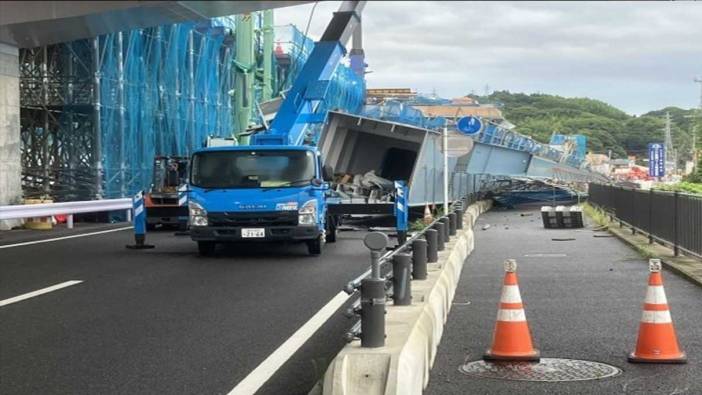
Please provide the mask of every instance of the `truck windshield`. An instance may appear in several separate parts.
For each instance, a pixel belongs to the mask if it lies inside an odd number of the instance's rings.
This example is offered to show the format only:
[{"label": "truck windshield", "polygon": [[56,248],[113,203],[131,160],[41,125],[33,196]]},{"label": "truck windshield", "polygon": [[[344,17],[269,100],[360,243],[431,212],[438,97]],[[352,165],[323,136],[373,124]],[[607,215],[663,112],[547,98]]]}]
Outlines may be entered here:
[{"label": "truck windshield", "polygon": [[252,150],[248,151],[222,151],[202,152],[194,155],[191,172],[191,184],[196,187],[207,188],[266,188],[299,186],[308,184],[315,176],[315,162],[313,153],[309,151],[297,150],[284,151],[280,150]]}]

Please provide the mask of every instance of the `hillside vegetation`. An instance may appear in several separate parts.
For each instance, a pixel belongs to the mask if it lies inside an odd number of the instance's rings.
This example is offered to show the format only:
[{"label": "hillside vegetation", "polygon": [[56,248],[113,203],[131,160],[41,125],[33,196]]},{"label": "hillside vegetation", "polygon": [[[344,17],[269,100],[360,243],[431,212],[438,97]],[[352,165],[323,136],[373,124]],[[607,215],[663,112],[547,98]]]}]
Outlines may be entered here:
[{"label": "hillside vegetation", "polygon": [[651,142],[664,142],[665,111],[671,114],[674,144],[679,151],[679,159],[685,160],[690,158],[693,123],[698,122],[697,148],[702,147],[702,122],[690,116],[696,113],[694,109],[687,110],[674,107],[669,107],[644,114],[640,116],[632,116],[604,102],[587,98],[568,98],[544,94],[533,94],[511,93],[507,91],[498,91],[486,96],[474,96],[481,104],[492,103],[499,106],[507,120],[517,125],[517,131],[546,143],[553,132],[568,134],[582,134],[588,136],[588,151],[595,153],[606,153],[611,149],[614,157],[624,157],[629,154],[639,157],[646,156],[647,144]]}]

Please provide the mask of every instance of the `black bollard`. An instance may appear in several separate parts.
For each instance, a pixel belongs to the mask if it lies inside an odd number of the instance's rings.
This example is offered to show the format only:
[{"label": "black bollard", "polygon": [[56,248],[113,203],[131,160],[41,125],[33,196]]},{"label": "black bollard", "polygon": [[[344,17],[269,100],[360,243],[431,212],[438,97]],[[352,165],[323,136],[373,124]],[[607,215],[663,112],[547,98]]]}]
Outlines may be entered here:
[{"label": "black bollard", "polygon": [[412,278],[416,280],[423,280],[427,278],[427,246],[428,244],[426,240],[417,239],[412,242]]},{"label": "black bollard", "polygon": [[443,225],[443,239],[446,244],[450,241],[449,226],[449,219],[446,215],[440,219],[440,221]]},{"label": "black bollard", "polygon": [[399,253],[393,257],[393,305],[411,305],[411,280],[410,276],[411,270],[411,257],[409,254]]},{"label": "black bollard", "polygon": [[455,236],[457,232],[457,221],[456,214],[451,212],[448,216],[449,220],[449,235],[451,236]]},{"label": "black bollard", "polygon": [[443,231],[444,224],[440,221],[435,224],[435,228],[437,232],[437,251],[443,251],[445,247],[444,245],[446,241],[444,238],[444,229]]},{"label": "black bollard", "polygon": [[456,228],[459,229],[463,229],[463,209],[458,209],[455,211],[456,217]]},{"label": "black bollard", "polygon": [[429,229],[425,231],[425,237],[427,244],[427,263],[433,263],[438,261],[438,231],[435,229]]}]

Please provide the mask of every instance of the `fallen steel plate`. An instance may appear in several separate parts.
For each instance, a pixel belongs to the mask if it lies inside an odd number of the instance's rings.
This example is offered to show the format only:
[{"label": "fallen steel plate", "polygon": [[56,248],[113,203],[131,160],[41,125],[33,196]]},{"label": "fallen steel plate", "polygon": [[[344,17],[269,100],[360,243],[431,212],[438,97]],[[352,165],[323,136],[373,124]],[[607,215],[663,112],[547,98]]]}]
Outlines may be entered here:
[{"label": "fallen steel plate", "polygon": [[482,360],[467,363],[459,367],[459,371],[467,375],[485,378],[526,381],[555,382],[591,380],[600,379],[619,375],[622,371],[617,367],[597,362],[578,360],[554,358],[541,358],[540,363],[518,362],[486,362]]}]

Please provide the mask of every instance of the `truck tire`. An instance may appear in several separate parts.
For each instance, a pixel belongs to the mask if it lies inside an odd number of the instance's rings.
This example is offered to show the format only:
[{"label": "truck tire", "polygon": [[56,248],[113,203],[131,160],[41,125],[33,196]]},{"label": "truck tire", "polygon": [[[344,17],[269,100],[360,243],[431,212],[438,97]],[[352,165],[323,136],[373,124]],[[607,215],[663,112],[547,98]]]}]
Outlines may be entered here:
[{"label": "truck tire", "polygon": [[212,256],[214,253],[216,248],[216,244],[215,242],[207,241],[199,241],[197,242],[198,246],[198,250],[200,255],[203,256]]},{"label": "truck tire", "polygon": [[321,254],[322,246],[323,242],[322,239],[323,235],[322,237],[321,235],[315,239],[311,240],[308,240],[307,243],[308,253],[311,255],[316,256]]}]

